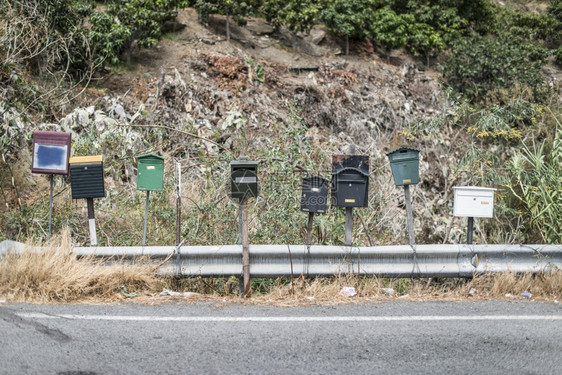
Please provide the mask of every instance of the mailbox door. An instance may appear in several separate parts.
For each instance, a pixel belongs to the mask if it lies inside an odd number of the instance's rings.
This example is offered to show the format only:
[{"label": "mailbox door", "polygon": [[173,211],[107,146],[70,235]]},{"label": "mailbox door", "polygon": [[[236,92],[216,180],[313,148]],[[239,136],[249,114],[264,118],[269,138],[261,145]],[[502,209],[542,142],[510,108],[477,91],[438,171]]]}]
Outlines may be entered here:
[{"label": "mailbox door", "polygon": [[480,190],[462,189],[456,188],[454,196],[454,216],[465,217],[474,217],[489,218],[493,217],[494,195],[493,190]]},{"label": "mailbox door", "polygon": [[365,176],[357,172],[348,171],[335,175],[334,182],[335,191],[331,192],[335,194],[334,205],[340,207],[367,207],[368,183],[368,177]]},{"label": "mailbox door", "polygon": [[232,179],[231,184],[231,196],[234,198],[246,198],[257,197],[258,193],[258,182],[257,175],[255,170],[249,169],[239,168],[241,169],[233,169],[231,176]]},{"label": "mailbox door", "polygon": [[163,172],[164,166],[161,160],[154,159],[150,160],[139,160],[138,167],[137,189],[144,191],[159,191],[163,190]]},{"label": "mailbox door", "polygon": [[303,178],[303,183],[301,199],[301,211],[306,212],[325,213],[327,208],[327,199],[328,181],[322,178],[316,177]]},{"label": "mailbox door", "polygon": [[99,164],[87,165],[82,164],[70,166],[70,174],[72,195],[72,199],[91,198],[96,198],[105,197],[103,173],[103,166],[100,162]]},{"label": "mailbox door", "polygon": [[403,160],[395,161],[391,162],[391,168],[396,186],[401,186],[406,185],[415,184],[419,183],[419,160],[415,159],[414,160],[410,159],[411,160]]}]

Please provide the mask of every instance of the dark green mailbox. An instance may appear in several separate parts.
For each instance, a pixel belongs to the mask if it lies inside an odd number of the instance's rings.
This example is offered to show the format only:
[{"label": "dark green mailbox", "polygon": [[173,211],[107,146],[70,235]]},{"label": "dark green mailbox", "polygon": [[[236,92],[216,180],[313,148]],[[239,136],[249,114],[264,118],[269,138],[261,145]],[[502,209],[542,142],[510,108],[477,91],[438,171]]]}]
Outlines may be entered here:
[{"label": "dark green mailbox", "polygon": [[246,198],[257,197],[258,193],[258,176],[257,172],[258,166],[258,162],[254,161],[240,160],[238,161],[230,161],[231,171],[231,198]]},{"label": "dark green mailbox", "polygon": [[144,191],[163,191],[163,182],[164,162],[165,158],[154,154],[149,153],[144,155],[136,156],[138,162],[137,171],[137,190]]},{"label": "dark green mailbox", "polygon": [[406,147],[400,147],[400,148],[388,153],[387,153],[396,186],[401,186],[415,184],[419,183],[419,150]]}]

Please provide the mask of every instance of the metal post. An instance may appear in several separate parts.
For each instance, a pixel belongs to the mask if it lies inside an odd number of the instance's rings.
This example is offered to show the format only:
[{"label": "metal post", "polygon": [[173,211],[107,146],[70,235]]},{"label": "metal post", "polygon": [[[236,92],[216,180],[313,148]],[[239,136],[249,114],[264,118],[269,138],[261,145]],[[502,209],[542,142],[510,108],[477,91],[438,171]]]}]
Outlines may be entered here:
[{"label": "metal post", "polygon": [[241,201],[242,225],[242,237],[243,259],[243,273],[244,295],[246,298],[250,297],[251,292],[250,287],[250,266],[249,251],[248,228],[248,221],[247,202],[247,198],[242,198]]},{"label": "metal post", "polygon": [[176,223],[176,246],[179,246],[181,239],[181,167],[180,162],[176,163],[177,174],[176,205],[177,212]]},{"label": "metal post", "polygon": [[352,229],[353,219],[352,215],[353,209],[352,207],[346,207],[345,228],[345,239],[344,243],[347,247],[352,245]]},{"label": "metal post", "polygon": [[91,245],[96,246],[97,246],[97,239],[95,223],[94,203],[93,198],[87,198],[87,208],[88,210],[89,228]]},{"label": "metal post", "polygon": [[406,206],[407,216],[407,220],[409,236],[409,242],[410,246],[415,244],[415,238],[413,220],[413,214],[412,210],[410,194],[409,185],[404,185],[405,200]]},{"label": "metal post", "polygon": [[306,242],[307,248],[310,248],[311,244],[311,240],[312,234],[313,224],[314,212],[309,212],[307,228],[307,233]]},{"label": "metal post", "polygon": [[474,218],[472,217],[468,217],[468,221],[467,240],[467,244],[472,244],[473,236],[473,228]]},{"label": "metal post", "polygon": [[50,176],[50,189],[49,208],[48,228],[48,237],[51,238],[52,230],[52,210],[53,200],[54,180],[54,176],[52,173]]},{"label": "metal post", "polygon": [[142,246],[144,247],[146,244],[146,239],[147,225],[148,209],[149,203],[149,199],[150,191],[148,190],[147,189],[146,194],[145,213],[144,220],[143,235]]}]

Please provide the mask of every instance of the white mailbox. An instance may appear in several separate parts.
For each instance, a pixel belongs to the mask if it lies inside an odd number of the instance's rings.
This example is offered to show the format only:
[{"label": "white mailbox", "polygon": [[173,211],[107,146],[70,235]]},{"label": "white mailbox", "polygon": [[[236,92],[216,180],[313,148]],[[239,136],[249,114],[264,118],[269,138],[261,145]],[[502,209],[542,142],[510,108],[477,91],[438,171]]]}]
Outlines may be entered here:
[{"label": "white mailbox", "polygon": [[474,217],[489,218],[493,217],[494,195],[495,188],[467,186],[468,187],[453,187],[454,191],[454,216],[465,217]]}]

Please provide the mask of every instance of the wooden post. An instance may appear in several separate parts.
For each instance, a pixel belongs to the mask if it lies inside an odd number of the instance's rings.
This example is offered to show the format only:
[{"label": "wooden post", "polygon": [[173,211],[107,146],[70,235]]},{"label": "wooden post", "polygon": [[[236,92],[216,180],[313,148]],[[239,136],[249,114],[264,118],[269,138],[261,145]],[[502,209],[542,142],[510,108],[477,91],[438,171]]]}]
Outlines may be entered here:
[{"label": "wooden post", "polygon": [[345,228],[345,239],[344,244],[347,246],[352,246],[352,233],[353,215],[352,217],[353,208],[351,207],[346,207]]},{"label": "wooden post", "polygon": [[472,217],[468,217],[468,221],[467,238],[467,244],[472,244],[473,236],[473,228],[474,218]]},{"label": "wooden post", "polygon": [[248,221],[247,198],[242,198],[240,203],[241,207],[242,225],[242,233],[243,265],[243,275],[244,293],[244,297],[248,298],[251,294],[250,285],[250,264],[249,251],[248,228]]},{"label": "wooden post", "polygon": [[96,246],[97,246],[97,239],[95,223],[94,203],[93,198],[87,198],[87,208],[88,210],[89,228],[91,245]]},{"label": "wooden post", "polygon": [[144,219],[143,236],[142,245],[144,247],[146,244],[146,240],[147,224],[148,210],[149,202],[149,198],[150,192],[148,189],[146,192],[146,193],[145,214]]},{"label": "wooden post", "polygon": [[48,237],[51,238],[52,232],[52,210],[53,200],[54,180],[54,176],[52,173],[50,176],[50,191],[49,206],[48,227]]},{"label": "wooden post", "polygon": [[404,185],[405,200],[406,206],[407,215],[407,219],[409,238],[409,244],[414,246],[415,242],[415,238],[413,220],[413,215],[411,203],[411,199],[410,194],[409,185]]},{"label": "wooden post", "polygon": [[314,212],[309,212],[307,228],[307,233],[306,242],[307,248],[310,248],[311,244],[311,240],[312,234],[313,224]]}]

